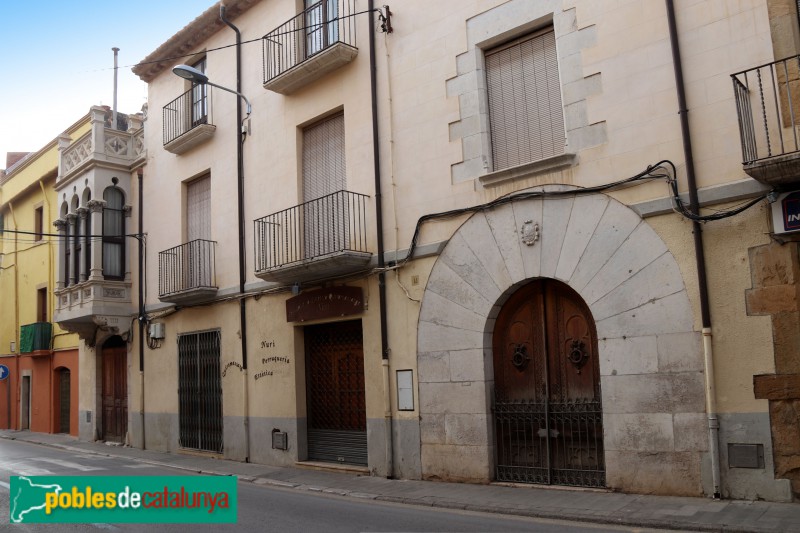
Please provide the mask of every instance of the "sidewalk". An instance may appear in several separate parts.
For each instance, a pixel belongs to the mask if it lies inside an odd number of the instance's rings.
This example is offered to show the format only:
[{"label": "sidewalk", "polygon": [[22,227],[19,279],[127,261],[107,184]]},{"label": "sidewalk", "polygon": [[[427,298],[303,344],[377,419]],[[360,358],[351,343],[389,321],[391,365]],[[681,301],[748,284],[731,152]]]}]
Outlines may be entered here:
[{"label": "sidewalk", "polygon": [[531,486],[517,487],[387,479],[299,468],[278,467],[209,458],[193,455],[166,453],[80,441],[71,436],[0,430],[0,437],[55,447],[77,452],[121,457],[152,464],[206,474],[237,476],[243,481],[292,489],[330,493],[345,496],[382,501],[523,516],[656,528],[735,532],[800,532],[800,504],[739,501],[715,501],[711,499],[620,494],[609,492],[544,488]]}]

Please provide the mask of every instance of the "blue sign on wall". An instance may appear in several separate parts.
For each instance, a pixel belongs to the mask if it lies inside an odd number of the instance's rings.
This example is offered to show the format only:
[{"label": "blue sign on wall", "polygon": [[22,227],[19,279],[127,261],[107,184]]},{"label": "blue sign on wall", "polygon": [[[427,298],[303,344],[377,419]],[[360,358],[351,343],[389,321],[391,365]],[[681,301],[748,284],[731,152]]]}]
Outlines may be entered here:
[{"label": "blue sign on wall", "polygon": [[0,365],[0,381],[4,380],[8,377],[10,373],[9,368],[5,365]]},{"label": "blue sign on wall", "polygon": [[800,192],[796,192],[786,196],[782,202],[783,219],[785,231],[795,230],[800,229]]}]

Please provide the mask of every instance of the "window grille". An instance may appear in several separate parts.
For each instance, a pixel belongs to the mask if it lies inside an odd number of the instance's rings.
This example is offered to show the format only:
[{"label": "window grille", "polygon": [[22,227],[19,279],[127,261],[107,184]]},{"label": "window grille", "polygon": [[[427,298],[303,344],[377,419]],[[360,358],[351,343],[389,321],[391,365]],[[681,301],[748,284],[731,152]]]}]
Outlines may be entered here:
[{"label": "window grille", "polygon": [[179,392],[179,437],[180,447],[221,453],[223,449],[223,430],[222,397],[220,366],[220,331],[215,331],[178,335]]}]

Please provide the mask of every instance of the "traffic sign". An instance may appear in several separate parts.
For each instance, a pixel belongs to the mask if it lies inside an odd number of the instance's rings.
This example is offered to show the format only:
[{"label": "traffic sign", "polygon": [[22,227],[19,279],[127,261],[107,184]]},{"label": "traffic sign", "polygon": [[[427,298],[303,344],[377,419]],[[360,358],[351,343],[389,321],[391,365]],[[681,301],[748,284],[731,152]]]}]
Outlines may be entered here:
[{"label": "traffic sign", "polygon": [[10,372],[8,367],[0,364],[0,381],[4,380],[9,376]]}]

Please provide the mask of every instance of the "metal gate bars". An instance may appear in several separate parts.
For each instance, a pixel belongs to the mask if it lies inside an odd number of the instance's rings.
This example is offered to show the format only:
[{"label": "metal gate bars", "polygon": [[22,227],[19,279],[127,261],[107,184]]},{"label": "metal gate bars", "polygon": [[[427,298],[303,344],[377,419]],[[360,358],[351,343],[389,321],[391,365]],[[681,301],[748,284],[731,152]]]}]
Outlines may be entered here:
[{"label": "metal gate bars", "polygon": [[539,402],[522,400],[505,400],[497,398],[495,402],[495,410],[497,449],[497,481],[565,485],[591,487],[605,487],[605,482],[602,419],[602,409],[599,401],[575,400],[562,403]]},{"label": "metal gate bars", "polygon": [[209,331],[197,333],[178,335],[179,372],[179,441],[180,447],[221,453],[223,448],[222,396],[220,368],[220,331]]}]

